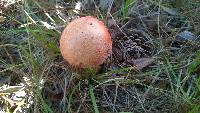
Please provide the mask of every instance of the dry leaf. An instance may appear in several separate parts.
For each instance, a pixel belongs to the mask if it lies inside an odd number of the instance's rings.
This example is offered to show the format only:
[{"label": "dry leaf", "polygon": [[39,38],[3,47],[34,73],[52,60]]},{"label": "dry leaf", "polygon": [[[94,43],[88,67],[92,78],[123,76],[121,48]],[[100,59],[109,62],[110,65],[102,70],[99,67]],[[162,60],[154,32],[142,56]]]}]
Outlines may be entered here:
[{"label": "dry leaf", "polygon": [[5,17],[4,16],[0,16],[0,23],[4,22],[5,21]]},{"label": "dry leaf", "polygon": [[7,93],[11,93],[16,92],[23,89],[23,86],[12,86],[6,87],[8,86],[3,86],[1,87],[0,88],[0,94]]},{"label": "dry leaf", "polygon": [[107,20],[108,26],[109,28],[117,25],[116,21],[114,19],[110,18]]},{"label": "dry leaf", "polygon": [[154,59],[152,58],[140,58],[138,59],[128,60],[128,62],[136,66],[137,69],[139,70],[143,68],[148,66],[154,62]]}]

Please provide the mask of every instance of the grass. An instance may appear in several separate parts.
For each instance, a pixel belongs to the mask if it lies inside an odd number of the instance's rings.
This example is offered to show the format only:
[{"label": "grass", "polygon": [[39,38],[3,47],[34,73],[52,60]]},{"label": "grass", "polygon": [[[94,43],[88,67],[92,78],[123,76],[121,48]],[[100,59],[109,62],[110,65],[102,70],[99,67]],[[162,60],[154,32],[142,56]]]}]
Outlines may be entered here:
[{"label": "grass", "polygon": [[[200,85],[200,80],[199,73],[194,81],[195,83],[194,88],[190,96],[189,97],[191,101],[194,99],[199,99]],[[195,73],[195,70],[196,72],[199,68],[199,64],[200,56],[199,58],[199,53],[200,52],[196,53],[196,58],[195,56],[194,60],[189,67],[189,73],[191,74]],[[195,113],[199,111],[200,111],[200,106],[198,102],[197,101],[197,105],[196,102],[194,105],[192,102],[192,108],[190,112],[188,113]]]},{"label": "grass", "polygon": [[94,92],[94,89],[91,83],[89,85],[89,91],[92,102],[94,110],[95,113],[99,113],[99,112],[96,100]]},{"label": "grass", "polygon": [[[138,21],[131,24],[131,29],[140,29],[146,33],[153,43],[152,57],[156,60],[153,64],[138,71],[135,66],[130,66],[118,68],[107,68],[100,73],[95,69],[91,68],[83,70],[84,77],[79,73],[65,63],[62,58],[59,51],[59,37],[65,25],[72,19],[78,15],[70,8],[75,6],[76,1],[71,0],[70,5],[59,0],[48,2],[25,0],[14,6],[15,12],[10,13],[8,8],[0,14],[7,18],[0,27],[0,83],[0,108],[5,112],[17,112],[15,111],[48,113],[61,112],[93,112],[98,113],[105,112],[118,112],[122,113],[141,112],[163,112],[198,113],[200,106],[199,102],[200,86],[199,67],[200,63],[199,40],[184,42],[177,41],[176,37],[184,30],[190,31],[199,38],[199,9],[200,3],[197,1],[182,0],[171,2],[159,0],[142,1],[134,0],[130,0],[114,1],[107,11],[102,11],[98,6],[97,1],[94,12],[90,10],[79,11],[84,15],[91,15],[99,17],[105,21],[111,17],[118,24],[127,25],[130,21],[120,22],[129,18]],[[17,101],[15,96],[11,95],[23,91],[27,94]],[[169,11],[176,9],[175,15],[168,15]],[[120,25],[116,27],[126,34],[127,33]],[[124,5],[118,7],[119,3]],[[157,27],[153,28],[154,24]],[[113,32],[111,26],[110,30]]]}]

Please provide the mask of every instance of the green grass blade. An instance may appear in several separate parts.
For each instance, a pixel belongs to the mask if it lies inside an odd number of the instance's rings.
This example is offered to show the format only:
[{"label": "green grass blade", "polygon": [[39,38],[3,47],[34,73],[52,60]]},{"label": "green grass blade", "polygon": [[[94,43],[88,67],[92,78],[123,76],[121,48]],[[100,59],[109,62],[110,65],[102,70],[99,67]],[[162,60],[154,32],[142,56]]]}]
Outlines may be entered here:
[{"label": "green grass blade", "polygon": [[98,107],[96,101],[96,100],[93,89],[94,89],[91,83],[89,85],[89,92],[92,102],[94,109],[95,113],[99,113]]},{"label": "green grass blade", "polygon": [[123,10],[122,9],[123,13],[123,16],[126,17],[128,16],[128,12],[131,5],[135,3],[135,0],[125,0],[123,7],[122,6]]},{"label": "green grass blade", "polygon": [[70,95],[68,101],[69,99],[69,102],[67,108],[69,113],[73,113],[71,109],[71,103],[73,95],[78,87],[80,86],[81,82],[79,82],[73,89]]},{"label": "green grass blade", "polygon": [[33,78],[36,83],[35,93],[34,91],[37,100],[40,106],[41,112],[44,113],[54,113],[50,107],[49,105],[48,107],[48,105],[43,98],[41,93],[40,86],[39,88],[40,84],[38,80],[36,80],[33,76]]},{"label": "green grass blade", "polygon": [[189,67],[189,71],[191,72],[195,72],[200,66],[200,53],[199,51],[196,55],[196,57],[193,62]]},{"label": "green grass blade", "polygon": [[34,31],[30,30],[28,31],[36,38],[43,43],[50,49],[54,51],[55,53],[59,53],[60,52],[58,47],[54,46],[55,44],[52,43],[47,41],[41,36],[35,33]]},{"label": "green grass blade", "polygon": [[189,113],[199,113],[200,109],[200,105],[196,105],[192,108],[191,112],[190,110]]}]

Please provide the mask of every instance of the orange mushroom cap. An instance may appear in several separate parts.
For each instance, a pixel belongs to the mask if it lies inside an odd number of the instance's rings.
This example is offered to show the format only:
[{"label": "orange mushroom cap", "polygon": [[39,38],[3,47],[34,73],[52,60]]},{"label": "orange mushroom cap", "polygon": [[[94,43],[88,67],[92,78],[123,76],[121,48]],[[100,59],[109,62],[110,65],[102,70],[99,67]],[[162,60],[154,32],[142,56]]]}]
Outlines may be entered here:
[{"label": "orange mushroom cap", "polygon": [[60,41],[60,47],[61,53],[64,59],[71,65],[80,68],[94,67],[99,65],[103,63],[109,55],[111,53],[112,47],[112,40],[107,28],[105,27],[104,23],[96,18],[89,16],[85,16],[87,17],[82,17],[78,19],[76,19],[69,23],[62,33]]}]

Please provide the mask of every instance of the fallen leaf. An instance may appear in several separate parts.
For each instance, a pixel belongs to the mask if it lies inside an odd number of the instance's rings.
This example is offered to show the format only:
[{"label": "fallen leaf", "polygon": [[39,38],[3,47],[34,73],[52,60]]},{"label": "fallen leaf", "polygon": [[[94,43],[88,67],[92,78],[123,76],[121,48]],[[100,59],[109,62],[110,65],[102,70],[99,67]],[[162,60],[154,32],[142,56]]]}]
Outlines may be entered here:
[{"label": "fallen leaf", "polygon": [[110,18],[109,17],[107,24],[108,22],[108,26],[109,28],[117,25],[116,21],[114,19]]},{"label": "fallen leaf", "polygon": [[143,69],[143,68],[148,66],[154,62],[154,59],[152,58],[140,58],[138,59],[128,60],[128,62],[136,66],[136,69],[140,70]]},{"label": "fallen leaf", "polygon": [[5,21],[5,17],[4,16],[0,16],[0,23],[4,22]]},{"label": "fallen leaf", "polygon": [[23,89],[23,86],[13,86],[5,87],[7,86],[3,86],[1,87],[0,88],[0,94],[7,93],[11,93],[16,92]]}]

